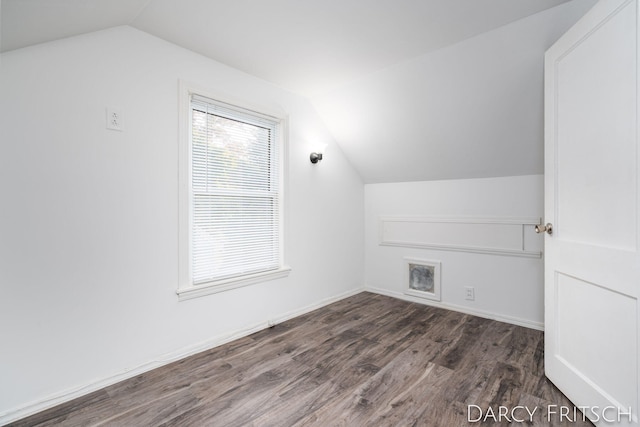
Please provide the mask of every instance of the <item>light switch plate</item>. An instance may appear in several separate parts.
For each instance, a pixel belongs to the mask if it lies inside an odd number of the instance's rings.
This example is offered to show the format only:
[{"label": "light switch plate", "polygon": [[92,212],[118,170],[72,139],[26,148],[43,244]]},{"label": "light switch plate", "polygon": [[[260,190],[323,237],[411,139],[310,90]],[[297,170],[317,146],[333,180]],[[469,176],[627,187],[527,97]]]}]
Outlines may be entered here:
[{"label": "light switch plate", "polygon": [[120,110],[112,107],[106,107],[106,128],[111,130],[124,131],[124,123],[122,114]]}]

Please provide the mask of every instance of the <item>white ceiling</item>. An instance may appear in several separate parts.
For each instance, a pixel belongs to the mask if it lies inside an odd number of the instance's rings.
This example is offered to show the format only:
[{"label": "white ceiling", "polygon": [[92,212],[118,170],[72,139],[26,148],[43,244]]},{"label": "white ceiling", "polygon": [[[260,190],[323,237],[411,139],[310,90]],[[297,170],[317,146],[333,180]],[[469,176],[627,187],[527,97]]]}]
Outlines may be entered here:
[{"label": "white ceiling", "polygon": [[0,0],[0,51],[3,52],[32,45],[121,25],[130,24],[149,1],[146,0]]},{"label": "white ceiling", "polygon": [[365,182],[382,182],[520,175],[542,172],[542,64],[544,50],[587,10],[596,0],[469,0],[69,0],[1,0],[0,51],[6,51],[120,25],[131,26],[310,98],[330,131]]},{"label": "white ceiling", "polygon": [[253,0],[2,0],[2,27],[1,50],[6,51],[34,44],[120,25],[127,24],[303,95],[314,95],[344,82],[487,31],[562,3],[566,0]]}]

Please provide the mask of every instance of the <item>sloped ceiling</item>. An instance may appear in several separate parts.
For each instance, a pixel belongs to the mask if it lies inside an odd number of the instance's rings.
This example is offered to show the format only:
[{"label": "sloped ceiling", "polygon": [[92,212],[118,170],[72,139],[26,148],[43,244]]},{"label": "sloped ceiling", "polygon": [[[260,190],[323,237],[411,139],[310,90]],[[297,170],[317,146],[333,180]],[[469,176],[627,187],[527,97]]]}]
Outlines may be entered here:
[{"label": "sloped ceiling", "polygon": [[543,174],[544,129],[543,82],[544,52],[596,2],[581,0],[559,6],[441,49],[386,68],[314,98],[316,108],[347,156],[367,183],[473,178]]},{"label": "sloped ceiling", "polygon": [[541,173],[542,52],[596,0],[482,0],[325,0],[321,1],[273,0],[1,0],[0,51],[5,51],[119,25],[129,25],[312,99],[332,134],[366,182],[402,181]]}]

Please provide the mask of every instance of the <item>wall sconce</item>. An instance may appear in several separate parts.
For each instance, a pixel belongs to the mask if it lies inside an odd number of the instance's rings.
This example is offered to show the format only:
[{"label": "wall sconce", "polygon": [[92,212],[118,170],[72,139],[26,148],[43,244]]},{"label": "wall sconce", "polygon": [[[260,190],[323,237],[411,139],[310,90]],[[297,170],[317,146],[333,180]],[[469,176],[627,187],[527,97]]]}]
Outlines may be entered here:
[{"label": "wall sconce", "polygon": [[316,164],[317,163],[323,159],[323,153],[328,145],[324,144],[316,147],[314,151],[310,154],[310,160],[312,164]]},{"label": "wall sconce", "polygon": [[310,159],[311,163],[315,164],[322,160],[323,158],[323,154],[321,153],[312,152],[310,155]]}]

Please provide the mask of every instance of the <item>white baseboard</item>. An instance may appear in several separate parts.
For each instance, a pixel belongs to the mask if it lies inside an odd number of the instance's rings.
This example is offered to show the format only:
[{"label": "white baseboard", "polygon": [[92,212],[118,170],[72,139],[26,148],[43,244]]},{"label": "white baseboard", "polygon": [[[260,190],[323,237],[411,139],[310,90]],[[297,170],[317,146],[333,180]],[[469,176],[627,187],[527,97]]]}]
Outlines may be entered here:
[{"label": "white baseboard", "polygon": [[332,297],[327,298],[299,309],[293,310],[256,324],[250,326],[245,329],[233,331],[176,351],[165,354],[156,359],[120,373],[76,388],[66,390],[29,404],[17,409],[0,414],[0,426],[2,426],[88,394],[130,378],[179,360],[216,347],[246,336],[333,303],[357,294],[366,290],[362,287],[354,289]]},{"label": "white baseboard", "polygon": [[428,300],[407,295],[403,293],[391,291],[384,289],[372,287],[365,287],[364,291],[375,293],[395,298],[437,307],[498,321],[499,321],[542,331],[544,330],[544,324],[542,323],[514,317],[485,311],[443,302]]}]

